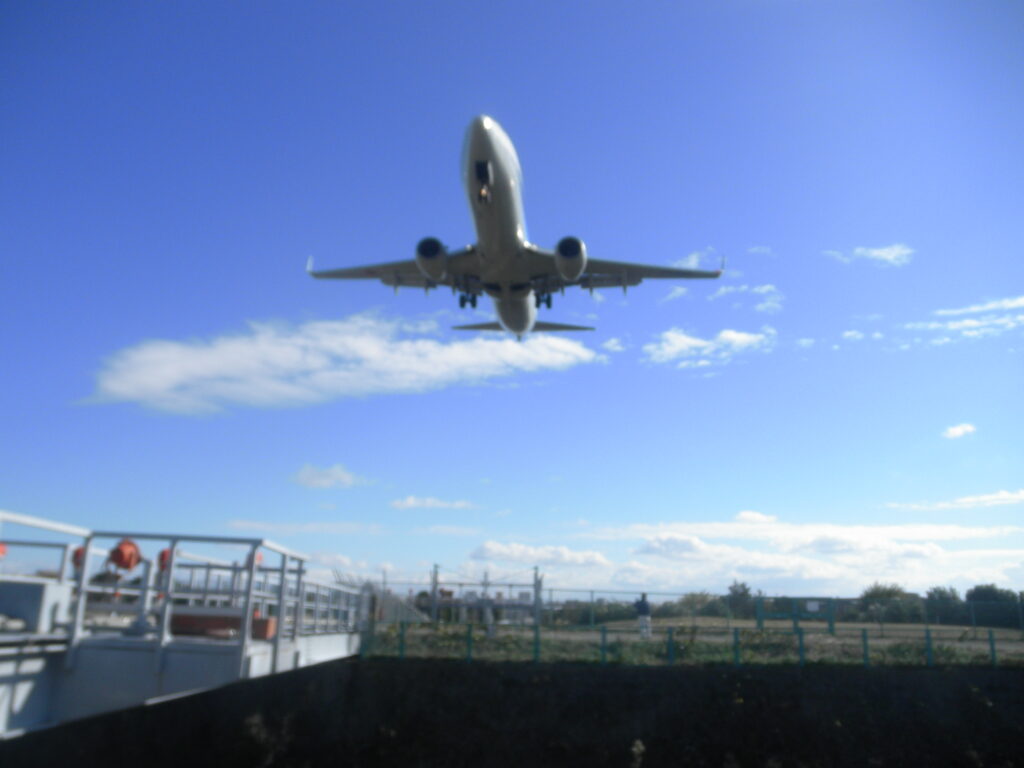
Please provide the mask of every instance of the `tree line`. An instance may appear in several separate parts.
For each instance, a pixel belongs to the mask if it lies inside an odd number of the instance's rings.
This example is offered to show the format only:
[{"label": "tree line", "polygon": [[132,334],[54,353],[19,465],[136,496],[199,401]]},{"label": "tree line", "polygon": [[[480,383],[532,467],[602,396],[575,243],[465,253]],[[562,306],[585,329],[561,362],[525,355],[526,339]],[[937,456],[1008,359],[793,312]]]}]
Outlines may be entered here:
[{"label": "tree line", "polygon": [[[832,607],[835,621],[902,623],[930,623],[956,625],[977,625],[993,627],[1017,627],[1021,625],[1021,604],[1024,594],[990,584],[977,585],[967,590],[962,598],[956,587],[932,586],[923,596],[909,592],[898,584],[876,582],[863,590],[859,598],[836,600]],[[656,619],[688,618],[694,616],[748,619],[756,617],[759,603],[764,616],[799,615],[807,619],[806,598],[769,597],[759,590],[755,592],[746,582],[734,581],[725,595],[716,595],[706,591],[693,592],[652,606],[652,616]],[[621,602],[598,599],[593,602],[582,600],[567,600],[553,611],[555,623],[571,625],[627,620],[636,616],[632,602]],[[826,602],[816,607],[823,612],[827,606]]]}]

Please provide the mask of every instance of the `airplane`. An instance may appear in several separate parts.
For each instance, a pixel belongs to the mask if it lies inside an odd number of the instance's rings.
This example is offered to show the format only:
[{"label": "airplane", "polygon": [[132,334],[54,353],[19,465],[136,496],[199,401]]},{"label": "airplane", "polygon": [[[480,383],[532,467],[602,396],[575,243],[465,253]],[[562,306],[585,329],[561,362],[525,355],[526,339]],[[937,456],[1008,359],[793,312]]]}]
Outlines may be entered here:
[{"label": "airplane", "polygon": [[519,338],[532,331],[586,331],[594,328],[537,320],[537,311],[541,306],[552,307],[552,294],[574,285],[590,290],[607,287],[631,287],[648,278],[718,278],[723,270],[704,270],[644,265],[588,258],[584,241],[574,236],[563,237],[551,252],[527,241],[521,194],[522,174],[519,159],[510,138],[495,119],[483,114],[471,121],[466,133],[462,156],[462,175],[477,234],[477,243],[450,252],[436,237],[426,237],[417,244],[414,259],[357,267],[314,271],[311,256],[306,271],[316,279],[377,279],[396,289],[407,286],[427,290],[444,285],[459,295],[459,308],[476,307],[478,297],[485,293],[493,299],[498,321],[455,326],[454,330],[507,331]]}]

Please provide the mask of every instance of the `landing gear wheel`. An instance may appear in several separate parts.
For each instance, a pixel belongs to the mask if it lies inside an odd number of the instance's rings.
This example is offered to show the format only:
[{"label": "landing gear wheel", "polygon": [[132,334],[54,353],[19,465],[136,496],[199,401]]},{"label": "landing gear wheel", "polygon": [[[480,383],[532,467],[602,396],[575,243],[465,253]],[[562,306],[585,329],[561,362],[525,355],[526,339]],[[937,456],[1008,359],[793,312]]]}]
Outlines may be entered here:
[{"label": "landing gear wheel", "polygon": [[469,302],[471,306],[474,310],[477,306],[477,297],[475,294],[469,297]]},{"label": "landing gear wheel", "polygon": [[552,306],[552,296],[551,294],[547,294],[545,298],[545,302],[547,309],[551,310]]},{"label": "landing gear wheel", "polygon": [[460,309],[464,308],[466,304],[467,300],[467,296],[464,294],[460,294],[459,299],[459,305]]}]

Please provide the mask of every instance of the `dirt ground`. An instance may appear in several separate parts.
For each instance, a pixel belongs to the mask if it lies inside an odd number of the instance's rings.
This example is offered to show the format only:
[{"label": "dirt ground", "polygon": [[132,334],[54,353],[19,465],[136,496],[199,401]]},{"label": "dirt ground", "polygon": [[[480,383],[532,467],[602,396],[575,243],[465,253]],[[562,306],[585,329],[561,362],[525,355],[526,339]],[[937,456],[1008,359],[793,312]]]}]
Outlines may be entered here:
[{"label": "dirt ground", "polygon": [[742,667],[653,667],[374,659],[333,662],[278,676],[247,681],[210,692],[78,722],[0,743],[2,767],[106,764],[186,767],[211,766],[633,766],[1024,766],[1024,668],[864,668],[836,665]]}]

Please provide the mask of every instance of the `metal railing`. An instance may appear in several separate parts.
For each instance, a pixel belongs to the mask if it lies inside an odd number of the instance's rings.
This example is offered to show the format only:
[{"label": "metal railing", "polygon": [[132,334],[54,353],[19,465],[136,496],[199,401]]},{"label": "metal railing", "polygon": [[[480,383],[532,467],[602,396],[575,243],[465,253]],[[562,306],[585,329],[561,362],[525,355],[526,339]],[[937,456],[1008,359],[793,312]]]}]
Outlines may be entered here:
[{"label": "metal railing", "polygon": [[[225,617],[238,628],[204,633],[203,641],[237,644],[240,664],[244,665],[256,621],[273,622],[274,628],[262,634],[273,643],[273,664],[276,668],[281,639],[357,630],[361,602],[360,589],[343,584],[326,584],[309,578],[306,571],[307,556],[266,539],[117,531],[96,531],[0,510],[0,524],[11,524],[72,538],[69,542],[27,538],[2,538],[8,550],[23,548],[48,549],[61,552],[57,568],[38,571],[34,579],[72,585],[71,610],[67,622],[58,622],[54,629],[63,632],[72,650],[86,638],[102,635],[120,635],[153,642],[162,648],[176,637],[172,630],[176,613],[179,621],[190,612]],[[116,542],[126,539],[137,544],[141,557],[131,572],[141,568],[141,573],[132,579],[107,567],[107,541]],[[185,551],[183,545],[242,550],[238,562]],[[265,566],[261,562],[264,553],[278,556],[278,564]],[[154,547],[164,546],[158,558],[151,555]],[[144,546],[151,547],[150,557],[141,553]],[[96,568],[97,558],[104,563]]]},{"label": "metal railing", "polygon": [[925,627],[905,636],[881,638],[865,629],[836,638],[824,632],[810,633],[801,628],[793,630],[692,627],[687,625],[655,624],[648,634],[637,628],[551,628],[538,625],[528,628],[505,625],[456,624],[438,625],[401,623],[379,626],[363,647],[363,656],[505,661],[618,663],[635,665],[774,664],[796,664],[820,663],[871,666],[949,666],[953,665],[1024,666],[1024,642],[1013,633],[989,629],[977,640]]}]

